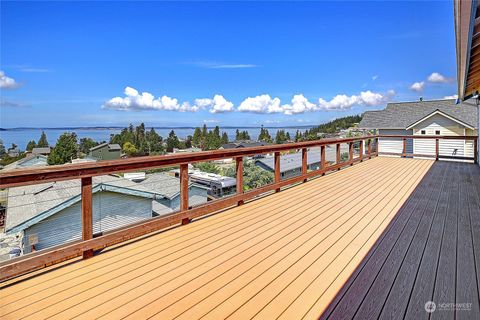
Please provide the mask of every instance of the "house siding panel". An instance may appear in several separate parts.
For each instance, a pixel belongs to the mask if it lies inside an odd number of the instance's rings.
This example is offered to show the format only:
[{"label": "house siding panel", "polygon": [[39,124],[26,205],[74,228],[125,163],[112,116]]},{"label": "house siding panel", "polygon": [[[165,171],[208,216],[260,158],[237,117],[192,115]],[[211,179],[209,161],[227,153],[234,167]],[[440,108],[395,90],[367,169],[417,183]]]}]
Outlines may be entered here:
[{"label": "house siding panel", "polygon": [[[401,154],[403,151],[403,140],[399,139],[387,138],[379,138],[379,152],[393,153],[397,153]],[[412,135],[412,130],[394,129],[380,129],[379,132],[380,135]],[[411,139],[407,139],[407,153],[413,153],[413,143]]]},{"label": "house siding panel", "polygon": [[[441,115],[436,114],[415,126],[414,131],[414,135],[421,135],[421,131],[425,130],[426,135],[436,135],[437,131],[439,131],[440,135],[451,136],[461,136],[468,133],[469,129],[466,129],[461,125],[456,122]],[[472,157],[473,155],[473,147],[468,146],[470,143],[463,140],[439,140],[439,156],[454,156],[465,157],[463,156]],[[416,139],[414,142],[414,150],[416,154],[429,155],[434,156],[436,151],[435,140],[429,139]]]}]

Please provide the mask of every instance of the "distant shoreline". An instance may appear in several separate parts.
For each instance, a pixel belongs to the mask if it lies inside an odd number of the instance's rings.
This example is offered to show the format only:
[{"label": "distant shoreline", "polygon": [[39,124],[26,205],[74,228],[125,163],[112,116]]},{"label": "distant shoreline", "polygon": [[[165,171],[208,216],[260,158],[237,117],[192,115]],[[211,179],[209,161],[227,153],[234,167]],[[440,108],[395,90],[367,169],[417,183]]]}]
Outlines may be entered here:
[{"label": "distant shoreline", "polygon": [[[4,128],[0,128],[0,131],[11,131],[34,130],[96,130],[114,130],[123,129],[129,127],[121,126],[98,126],[94,127],[24,127]],[[262,128],[272,129],[277,129],[300,128],[311,128],[316,126],[314,125],[299,125],[295,126],[291,125],[289,126],[264,126]],[[193,130],[198,127],[192,126],[185,126],[169,127],[155,126],[151,127],[146,125],[146,128],[163,129],[191,129]],[[258,129],[263,126],[219,126],[220,128],[227,129]],[[207,126],[207,128],[213,128],[216,126]]]}]

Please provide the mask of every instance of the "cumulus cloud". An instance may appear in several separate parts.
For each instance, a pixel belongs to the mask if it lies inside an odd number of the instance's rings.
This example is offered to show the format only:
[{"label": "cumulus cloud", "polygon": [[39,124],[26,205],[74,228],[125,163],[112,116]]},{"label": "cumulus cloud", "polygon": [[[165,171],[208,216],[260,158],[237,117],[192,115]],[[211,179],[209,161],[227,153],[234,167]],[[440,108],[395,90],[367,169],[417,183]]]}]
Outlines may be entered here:
[{"label": "cumulus cloud", "polygon": [[202,109],[209,108],[211,113],[221,113],[230,112],[234,110],[234,106],[233,103],[227,100],[221,95],[216,94],[213,98],[214,99],[205,98],[199,99],[195,99],[195,106],[199,109],[197,110]]},{"label": "cumulus cloud", "polygon": [[454,95],[445,96],[443,99],[458,99],[458,94],[454,94]]},{"label": "cumulus cloud", "polygon": [[348,96],[343,94],[335,96],[334,98],[329,101],[320,98],[318,102],[319,108],[322,110],[338,110],[342,111],[351,109],[354,105],[365,106],[377,106],[387,102],[395,95],[395,91],[390,90],[385,94],[374,92],[369,90],[361,92],[359,95],[354,95]]},{"label": "cumulus cloud", "polygon": [[272,98],[267,94],[263,94],[255,97],[249,97],[244,100],[240,105],[237,110],[242,112],[265,113],[280,113],[284,112],[284,108],[281,104],[281,100],[278,97]]},{"label": "cumulus cloud", "polygon": [[284,105],[283,107],[285,111],[283,112],[288,115],[297,114],[318,110],[318,108],[316,104],[310,102],[307,98],[302,95],[304,94],[297,94],[299,95],[294,95],[294,96],[291,101],[291,104]]},{"label": "cumulus cloud", "polygon": [[425,86],[425,82],[423,81],[419,82],[417,82],[413,83],[410,87],[410,90],[418,92],[422,92]]},{"label": "cumulus cloud", "polygon": [[6,75],[4,72],[5,71],[0,71],[0,88],[5,89],[14,89],[19,87],[19,85],[14,79],[7,76]]},{"label": "cumulus cloud", "polygon": [[115,97],[104,103],[103,108],[109,109],[126,111],[135,110],[162,110],[186,112],[194,112],[199,110],[198,106],[194,105],[193,106],[186,102],[180,104],[177,99],[169,97],[165,95],[161,97],[155,98],[151,93],[145,92],[140,93],[135,89],[131,87],[126,87],[124,91],[125,97]]},{"label": "cumulus cloud", "polygon": [[429,82],[434,83],[448,83],[453,82],[454,79],[452,78],[446,77],[439,73],[435,72],[433,72],[427,79]]}]

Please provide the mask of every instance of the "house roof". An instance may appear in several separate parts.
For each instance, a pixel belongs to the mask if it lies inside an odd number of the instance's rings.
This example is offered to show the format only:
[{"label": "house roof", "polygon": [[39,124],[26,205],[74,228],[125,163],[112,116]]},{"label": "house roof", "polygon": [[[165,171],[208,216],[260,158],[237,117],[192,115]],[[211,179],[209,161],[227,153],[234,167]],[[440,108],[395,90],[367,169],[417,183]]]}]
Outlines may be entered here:
[{"label": "house roof", "polygon": [[[31,167],[35,167],[46,166],[47,164],[47,157],[43,155],[37,154],[30,154],[26,156],[26,157],[4,166],[2,170],[11,170],[19,168]],[[36,159],[42,161],[30,164],[27,162],[29,162]]]},{"label": "house roof", "polygon": [[90,151],[93,151],[104,147],[108,147],[109,150],[118,151],[116,150],[121,150],[121,148],[119,144],[113,144],[103,143],[91,148],[90,147]]},{"label": "house roof", "polygon": [[[286,172],[295,169],[301,168],[302,164],[302,156],[301,152],[296,152],[298,153],[294,153],[280,156],[280,172]],[[313,148],[307,151],[307,164],[309,165],[320,162],[321,157],[319,148]],[[274,159],[275,158],[271,157],[264,158],[258,159],[254,163],[261,163],[268,168],[273,171],[274,169]]]},{"label": "house roof", "polygon": [[[74,204],[81,200],[81,184],[79,179],[71,180],[9,188],[8,195],[6,222],[6,232],[17,232],[27,228],[36,223],[56,213],[61,210]],[[123,178],[111,175],[93,177],[93,188],[92,192],[107,191],[149,198],[159,198],[163,196],[153,191],[135,183]]]},{"label": "house roof", "polygon": [[32,149],[32,154],[50,154],[51,150],[51,148],[49,147],[37,147]]},{"label": "house roof", "polygon": [[272,143],[269,143],[261,141],[236,141],[226,144],[225,144],[221,147],[224,149],[244,148],[249,147],[253,147],[270,145]]},{"label": "house roof", "polygon": [[[180,179],[164,173],[156,173],[152,174],[148,174],[144,180],[137,184],[153,191],[158,194],[161,194],[164,198],[172,199],[178,195],[180,191]],[[189,181],[189,187],[194,186],[200,188],[205,188],[202,186],[200,186]]]},{"label": "house roof", "polygon": [[477,129],[478,117],[475,103],[469,101],[457,104],[455,99],[449,99],[447,100],[439,100],[393,103],[388,104],[385,110],[373,111],[368,111],[363,114],[363,118],[359,125],[359,129],[405,129],[414,123],[438,110],[445,114]]}]

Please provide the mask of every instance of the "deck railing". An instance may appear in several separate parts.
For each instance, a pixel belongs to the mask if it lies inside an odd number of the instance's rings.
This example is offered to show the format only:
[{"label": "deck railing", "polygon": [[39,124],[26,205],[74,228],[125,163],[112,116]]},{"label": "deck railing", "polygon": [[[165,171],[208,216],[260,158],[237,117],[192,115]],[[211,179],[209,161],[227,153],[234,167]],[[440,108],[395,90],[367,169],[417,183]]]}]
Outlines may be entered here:
[{"label": "deck railing", "polygon": [[[0,263],[0,282],[34,270],[80,256],[87,258],[93,256],[94,251],[150,233],[177,224],[188,224],[192,219],[238,205],[242,205],[246,201],[270,192],[279,192],[282,188],[293,184],[305,182],[309,179],[364,161],[378,155],[378,138],[416,139],[416,136],[387,136],[372,135],[340,139],[325,139],[314,141],[255,147],[158,156],[154,156],[88,163],[65,165],[0,172],[0,188],[6,188],[64,180],[81,179],[81,194],[82,240],[39,251]],[[180,211],[172,214],[157,217],[104,233],[96,237],[93,233],[92,186],[92,177],[103,175],[174,166],[180,165]],[[189,187],[188,164],[230,158],[236,160],[236,194],[232,196],[194,207],[190,206],[188,193]],[[243,158],[249,156],[274,153],[274,182],[244,193],[243,182]],[[301,175],[281,180],[280,164],[281,153],[301,149]],[[307,150],[314,147],[320,147],[319,169],[308,171]],[[329,164],[326,160],[326,146],[336,145],[336,164]],[[341,144],[348,144],[348,158],[343,162],[341,158]],[[437,160],[438,158],[438,139],[451,139],[453,137],[431,136],[422,136],[418,138],[437,139]],[[452,139],[474,139],[476,147],[477,137],[455,137]],[[403,156],[408,156],[404,147]],[[358,150],[356,158],[354,149]]]},{"label": "deck railing", "polygon": [[[436,160],[442,159],[449,160],[469,160],[478,163],[478,136],[449,136],[427,135],[378,135],[377,137],[381,139],[388,139],[391,141],[402,141],[402,152],[383,152],[380,147],[378,153],[380,155],[388,155],[405,157],[432,158]],[[458,141],[472,141],[472,156],[465,155],[466,147],[464,144],[463,149],[463,155],[458,155],[453,152],[449,154],[442,153],[440,143],[442,140],[449,141],[455,140]],[[435,142],[434,151],[425,154],[425,153],[408,152],[407,142],[410,140],[434,140]],[[445,148],[452,152],[455,148],[449,146]]]}]

